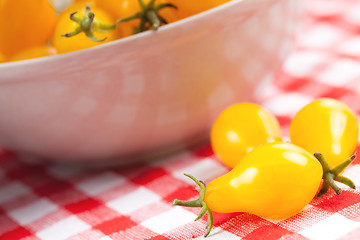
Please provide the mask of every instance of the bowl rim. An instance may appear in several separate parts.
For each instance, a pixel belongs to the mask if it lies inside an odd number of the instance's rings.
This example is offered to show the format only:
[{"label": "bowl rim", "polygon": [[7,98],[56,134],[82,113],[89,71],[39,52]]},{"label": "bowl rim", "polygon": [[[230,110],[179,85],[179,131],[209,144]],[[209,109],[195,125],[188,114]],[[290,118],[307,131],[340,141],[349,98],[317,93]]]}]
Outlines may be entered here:
[{"label": "bowl rim", "polygon": [[[59,54],[23,60],[6,62],[0,63],[0,71],[9,68],[13,68],[20,67],[24,65],[35,64],[40,64],[49,61],[55,61],[62,58],[72,58],[73,56],[85,54],[85,53],[99,50],[99,49],[111,47],[113,45],[120,45],[125,44],[136,39],[150,37],[153,35],[153,30],[149,30],[144,32],[121,38],[92,47],[75,51]],[[198,20],[222,11],[231,7],[238,4],[247,5],[255,9],[260,9],[265,6],[269,4],[281,0],[231,0],[212,8],[207,10],[185,18],[179,20],[163,26],[160,28],[162,32],[172,30],[170,29],[176,28],[182,25],[189,24],[194,21]],[[0,82],[5,79],[0,78]]]}]

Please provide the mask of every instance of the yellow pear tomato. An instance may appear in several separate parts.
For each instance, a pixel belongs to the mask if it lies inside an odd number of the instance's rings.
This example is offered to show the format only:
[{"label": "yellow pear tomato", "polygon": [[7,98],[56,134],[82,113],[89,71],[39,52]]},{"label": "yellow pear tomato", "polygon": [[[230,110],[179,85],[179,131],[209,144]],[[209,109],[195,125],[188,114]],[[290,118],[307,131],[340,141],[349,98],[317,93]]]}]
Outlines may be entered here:
[{"label": "yellow pear tomato", "polygon": [[6,58],[12,57],[13,55],[30,47],[42,45],[45,45],[51,35],[56,22],[56,11],[51,5],[48,0],[0,0],[0,52],[5,55]]},{"label": "yellow pear tomato", "polygon": [[[75,3],[61,13],[53,34],[52,42],[53,46],[57,49],[58,53],[64,53],[92,47],[114,40],[120,37],[120,32],[116,30],[109,32],[94,32],[94,37],[100,40],[105,39],[104,41],[94,41],[88,38],[89,37],[82,32],[78,34],[71,37],[64,37],[64,35],[74,31],[79,28],[79,24],[76,22],[70,19],[70,15],[79,19],[84,17],[84,12],[87,11],[87,6],[93,2],[91,1],[80,1]],[[101,9],[95,7],[91,7],[91,11],[94,15],[94,22],[93,26],[96,26],[95,22],[114,26],[116,28],[115,22],[116,20],[109,14]]]},{"label": "yellow pear tomato", "polygon": [[[335,190],[340,189],[334,184],[334,180],[344,177],[337,175],[340,173],[329,170],[327,165],[320,156],[319,160],[305,150],[291,143],[275,142],[261,145],[245,155],[241,161],[228,173],[213,180],[207,185],[190,175],[186,175],[194,180],[201,190],[197,200],[185,201],[174,199],[173,205],[202,208],[196,220],[202,218],[206,212],[209,215],[206,236],[210,233],[212,225],[213,219],[212,211],[220,213],[243,212],[251,213],[264,218],[275,219],[285,219],[295,215],[301,211],[315,196],[324,178],[323,185],[331,186]],[[347,164],[351,162],[350,159]]]},{"label": "yellow pear tomato", "polygon": [[214,151],[219,157],[228,167],[233,168],[246,153],[259,145],[267,142],[280,141],[282,137],[280,125],[275,117],[268,111],[264,108],[256,104],[250,103],[239,103],[229,107],[222,112],[215,121],[212,127],[210,135],[211,144]]},{"label": "yellow pear tomato", "polygon": [[335,99],[327,98],[321,98],[307,105],[299,111],[293,119],[290,126],[290,136],[292,143],[300,146],[311,153],[319,152],[323,154],[332,169],[333,168],[338,165],[353,154],[357,147],[359,133],[357,117],[349,107],[343,103]]}]

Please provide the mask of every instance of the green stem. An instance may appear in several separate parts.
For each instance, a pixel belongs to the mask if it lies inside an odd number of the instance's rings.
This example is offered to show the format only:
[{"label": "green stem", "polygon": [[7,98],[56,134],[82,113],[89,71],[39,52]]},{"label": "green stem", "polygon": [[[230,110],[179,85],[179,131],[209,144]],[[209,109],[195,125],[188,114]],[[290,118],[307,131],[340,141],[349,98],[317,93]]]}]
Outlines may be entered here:
[{"label": "green stem", "polygon": [[178,9],[175,5],[170,3],[166,3],[156,4],[156,0],[152,0],[145,4],[143,0],[138,0],[138,2],[141,8],[141,11],[133,15],[117,20],[117,23],[130,21],[136,19],[140,19],[140,22],[135,32],[136,33],[142,32],[152,28],[153,30],[157,30],[161,25],[166,24],[167,24],[167,20],[162,17],[159,15],[159,11],[165,8],[169,8]]},{"label": "green stem", "polygon": [[189,207],[201,207],[201,211],[200,212],[195,220],[196,221],[200,219],[207,213],[208,215],[208,220],[206,226],[207,231],[203,237],[207,237],[210,233],[213,225],[213,215],[207,204],[204,200],[205,195],[206,191],[206,184],[202,181],[200,181],[195,178],[191,175],[187,174],[183,174],[193,180],[198,186],[199,188],[199,195],[198,199],[189,201],[184,201],[176,199],[172,202],[173,205]]},{"label": "green stem", "polygon": [[144,0],[138,0],[139,4],[143,11],[144,10],[145,10],[147,6],[146,5],[143,1]]},{"label": "green stem", "polygon": [[173,200],[172,204],[175,205],[189,207],[201,207],[203,206],[202,202],[198,200],[188,201],[184,201],[176,199],[174,200]]},{"label": "green stem", "polygon": [[333,173],[337,175],[344,171],[345,168],[352,163],[356,156],[356,153],[354,154],[343,162],[337,166],[331,171],[335,172]]},{"label": "green stem", "polygon": [[207,232],[205,233],[204,237],[206,237],[210,234],[213,224],[213,215],[210,209],[207,210],[208,215],[208,219],[206,227],[207,228]]},{"label": "green stem", "polygon": [[342,194],[341,193],[341,190],[336,184],[334,180],[335,177],[334,176],[331,172],[328,172],[324,174],[324,181],[326,181],[329,185],[336,193],[338,195]]},{"label": "green stem", "polygon": [[153,8],[154,8],[155,4],[155,0],[150,0],[150,3],[149,1],[148,7]]},{"label": "green stem", "polygon": [[326,193],[330,187],[330,186],[327,181],[323,181],[321,188],[317,196],[318,197]]},{"label": "green stem", "polygon": [[323,183],[321,188],[317,196],[320,196],[327,192],[330,187],[336,192],[336,194],[340,195],[342,191],[336,184],[335,181],[345,184],[351,188],[355,188],[355,184],[349,179],[339,174],[344,171],[347,166],[352,163],[353,160],[355,159],[356,153],[337,166],[335,168],[331,169],[325,158],[321,153],[318,152],[313,155],[318,159],[318,160],[321,164],[323,168]]},{"label": "green stem", "polygon": [[150,24],[154,30],[156,30],[160,27],[161,23],[161,22],[156,12],[154,11],[148,11],[147,14],[147,18],[150,23]]},{"label": "green stem", "polygon": [[340,175],[341,176],[336,176],[334,180],[342,183],[350,187],[351,188],[355,189],[356,187],[354,183],[349,179],[345,177]]},{"label": "green stem", "polygon": [[117,24],[118,23],[112,24],[107,24],[99,22],[95,20],[95,15],[91,10],[91,8],[89,4],[87,4],[84,13],[84,17],[82,18],[76,17],[77,12],[71,13],[70,15],[70,19],[75,22],[79,25],[74,31],[67,33],[66,33],[61,36],[68,37],[72,37],[82,32],[87,36],[90,40],[98,42],[106,40],[108,38],[99,39],[94,36],[94,32],[107,33],[111,32],[112,31],[116,28]]}]

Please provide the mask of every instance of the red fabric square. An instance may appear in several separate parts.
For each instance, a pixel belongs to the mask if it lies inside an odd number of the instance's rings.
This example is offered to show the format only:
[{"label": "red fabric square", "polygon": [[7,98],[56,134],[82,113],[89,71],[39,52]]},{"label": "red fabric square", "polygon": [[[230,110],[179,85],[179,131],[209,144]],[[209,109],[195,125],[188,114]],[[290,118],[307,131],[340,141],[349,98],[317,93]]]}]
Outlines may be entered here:
[{"label": "red fabric square", "polygon": [[53,194],[58,194],[63,191],[68,190],[66,189],[72,188],[72,185],[67,182],[61,180],[53,179],[45,179],[47,180],[45,184],[41,186],[34,189],[34,192],[41,196],[49,196]]},{"label": "red fabric square", "polygon": [[316,205],[315,206],[324,210],[331,212],[337,212],[359,202],[360,202],[360,195],[352,191],[342,191],[341,195],[334,195],[328,199],[323,201]]},{"label": "red fabric square", "polygon": [[99,201],[89,198],[87,199],[64,206],[64,208],[70,211],[75,214],[91,210],[102,205],[103,204]]},{"label": "red fabric square", "polygon": [[122,216],[106,221],[94,227],[94,228],[99,230],[105,234],[106,235],[110,235],[110,234],[118,232],[123,231],[136,225],[138,225],[136,223],[129,218],[125,216]]},{"label": "red fabric square", "polygon": [[111,209],[105,205],[101,205],[90,210],[82,212],[76,215],[82,220],[92,226],[94,226],[98,225],[102,223],[118,217],[122,215],[119,213],[112,209]]},{"label": "red fabric square", "polygon": [[244,239],[254,240],[259,239],[264,240],[262,239],[271,240],[280,239],[281,237],[289,234],[293,234],[293,232],[289,231],[274,224],[270,224],[272,225],[266,225],[258,228],[253,231],[247,235],[242,239],[246,240]]},{"label": "red fabric square", "polygon": [[7,172],[7,177],[13,179],[21,179],[26,178],[30,175],[44,175],[44,167],[39,166],[35,165],[19,164],[18,167],[12,169]]},{"label": "red fabric square", "polygon": [[3,234],[13,230],[14,229],[15,229],[20,225],[14,221],[14,220],[10,218],[6,215],[1,212],[1,207],[0,209],[0,237]]},{"label": "red fabric square", "polygon": [[297,78],[296,81],[291,81],[291,79],[292,77],[286,74],[287,73],[277,74],[277,86],[281,88],[281,89],[286,92],[295,91],[293,90],[299,91],[304,87],[308,85],[307,79],[305,78]]},{"label": "red fabric square", "polygon": [[19,240],[32,235],[32,233],[28,230],[27,229],[22,227],[19,227],[11,231],[7,232],[2,235],[0,235],[0,240]]},{"label": "red fabric square", "polygon": [[195,186],[185,186],[175,190],[175,191],[170,194],[166,196],[164,196],[163,200],[167,202],[172,203],[174,199],[184,200],[188,200],[199,195],[199,192],[193,187]]},{"label": "red fabric square", "polygon": [[342,97],[348,94],[349,94],[349,90],[341,87],[332,87],[334,88],[329,88],[327,92],[326,92],[321,96],[318,97],[328,97],[338,99],[340,100]]},{"label": "red fabric square", "polygon": [[170,239],[166,237],[161,235],[157,235],[157,236],[152,237],[147,240],[168,240]]},{"label": "red fabric square", "polygon": [[133,182],[140,185],[145,185],[149,183],[157,178],[161,177],[167,174],[168,174],[164,169],[160,168],[149,168],[144,171],[143,171],[138,174],[133,178],[130,180]]},{"label": "red fabric square", "polygon": [[223,214],[225,213],[219,213],[213,212],[213,220],[214,218],[213,225],[215,226],[219,226],[227,222],[233,218],[237,217],[239,215],[243,213],[229,213]]},{"label": "red fabric square", "polygon": [[214,153],[210,143],[209,143],[199,147],[195,149],[194,148],[193,154],[199,157],[209,157],[213,156]]}]

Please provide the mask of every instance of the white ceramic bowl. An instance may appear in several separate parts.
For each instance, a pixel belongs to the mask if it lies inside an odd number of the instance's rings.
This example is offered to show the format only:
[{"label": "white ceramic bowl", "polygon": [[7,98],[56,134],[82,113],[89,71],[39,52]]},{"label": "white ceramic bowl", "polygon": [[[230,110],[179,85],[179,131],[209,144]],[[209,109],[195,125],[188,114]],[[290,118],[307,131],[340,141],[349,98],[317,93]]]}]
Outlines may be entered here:
[{"label": "white ceramic bowl", "polygon": [[157,32],[150,31],[89,49],[50,57],[0,64],[0,145],[17,152],[42,157],[52,160],[82,163],[126,163],[182,148],[208,137],[208,132],[215,117],[226,107],[239,101],[250,101],[259,87],[279,66],[291,48],[295,31],[301,12],[301,0],[234,0],[221,6],[160,28]]}]

